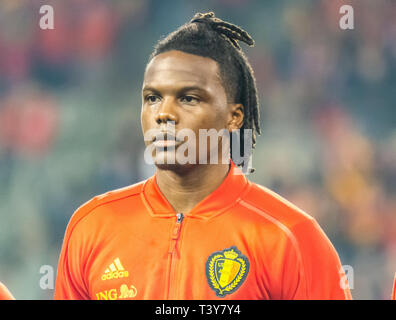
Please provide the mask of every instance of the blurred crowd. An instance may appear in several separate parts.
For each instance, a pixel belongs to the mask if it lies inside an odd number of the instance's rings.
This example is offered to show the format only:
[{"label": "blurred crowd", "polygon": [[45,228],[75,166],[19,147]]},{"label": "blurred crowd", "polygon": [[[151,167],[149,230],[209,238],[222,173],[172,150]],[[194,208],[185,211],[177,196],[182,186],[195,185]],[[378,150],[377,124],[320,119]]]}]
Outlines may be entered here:
[{"label": "blurred crowd", "polygon": [[[253,161],[256,171],[248,178],[277,192],[316,218],[338,251],[343,265],[351,266],[350,283],[354,299],[390,299],[396,260],[396,3],[384,0],[348,1],[354,7],[354,30],[342,30],[339,26],[341,0],[262,1],[244,0],[189,1],[129,0],[110,1],[98,0],[2,0],[0,4],[0,280],[6,284],[17,299],[52,299],[53,291],[40,288],[40,266],[52,265],[55,273],[65,228],[72,214],[79,206],[97,194],[138,182],[150,176],[155,170],[143,160],[144,143],[140,128],[141,87],[145,65],[156,41],[190,19],[197,12],[214,11],[218,17],[241,26],[255,38],[255,47],[244,49],[254,69],[260,97],[262,134],[258,139]],[[39,29],[39,7],[44,4],[54,5],[55,30]]]}]

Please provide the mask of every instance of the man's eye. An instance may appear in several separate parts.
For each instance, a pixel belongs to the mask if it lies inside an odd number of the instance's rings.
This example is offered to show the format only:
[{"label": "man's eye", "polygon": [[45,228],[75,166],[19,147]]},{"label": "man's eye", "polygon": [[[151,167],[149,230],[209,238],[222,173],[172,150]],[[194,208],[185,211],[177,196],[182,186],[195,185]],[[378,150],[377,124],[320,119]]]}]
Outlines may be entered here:
[{"label": "man's eye", "polygon": [[180,99],[182,102],[189,103],[198,103],[199,101],[199,99],[193,96],[190,96],[186,95],[188,96],[184,96]]},{"label": "man's eye", "polygon": [[155,95],[149,95],[147,96],[146,97],[146,101],[148,101],[150,103],[156,103],[158,101],[159,97]]}]

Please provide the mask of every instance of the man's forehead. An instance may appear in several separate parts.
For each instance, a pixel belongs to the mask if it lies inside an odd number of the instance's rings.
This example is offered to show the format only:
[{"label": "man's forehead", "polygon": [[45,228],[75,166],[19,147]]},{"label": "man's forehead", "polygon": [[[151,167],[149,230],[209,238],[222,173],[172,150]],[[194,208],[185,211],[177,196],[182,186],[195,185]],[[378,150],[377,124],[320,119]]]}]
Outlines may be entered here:
[{"label": "man's forehead", "polygon": [[153,58],[147,66],[144,79],[145,84],[150,83],[156,83],[166,81],[186,81],[203,85],[208,85],[212,83],[221,84],[221,80],[219,76],[218,64],[212,59],[200,56],[173,50],[168,52],[162,53]]}]

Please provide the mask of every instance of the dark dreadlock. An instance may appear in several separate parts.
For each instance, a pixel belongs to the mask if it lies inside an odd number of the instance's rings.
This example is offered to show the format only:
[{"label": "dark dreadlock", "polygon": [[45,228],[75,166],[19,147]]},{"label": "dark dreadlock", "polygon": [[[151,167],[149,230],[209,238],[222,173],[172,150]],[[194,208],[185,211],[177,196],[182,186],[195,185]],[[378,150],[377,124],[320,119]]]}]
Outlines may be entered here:
[{"label": "dark dreadlock", "polygon": [[[250,46],[254,46],[254,41],[247,32],[235,25],[215,17],[213,12],[207,13],[197,13],[190,22],[185,24],[157,43],[154,50],[149,59],[150,62],[157,55],[168,51],[175,50],[210,58],[214,60],[218,63],[221,78],[226,91],[227,97],[229,103],[241,103],[244,107],[244,120],[241,132],[245,129],[251,129],[252,135],[252,145],[249,152],[245,155],[244,144],[244,134],[239,134],[242,159],[249,159],[252,151],[256,144],[256,135],[261,133],[259,122],[259,106],[255,78],[251,66],[241,48],[238,41],[244,42]],[[244,165],[245,160],[236,161],[234,158],[233,161],[238,165]]]}]

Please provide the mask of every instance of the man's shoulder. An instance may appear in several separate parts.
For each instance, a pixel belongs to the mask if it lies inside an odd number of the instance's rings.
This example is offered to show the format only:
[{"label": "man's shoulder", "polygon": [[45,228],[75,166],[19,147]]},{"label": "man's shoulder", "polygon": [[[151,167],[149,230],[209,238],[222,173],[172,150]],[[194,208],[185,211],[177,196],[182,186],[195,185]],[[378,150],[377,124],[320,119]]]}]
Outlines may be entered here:
[{"label": "man's shoulder", "polygon": [[15,299],[11,293],[5,285],[1,282],[0,283],[0,300],[13,300]]},{"label": "man's shoulder", "polygon": [[138,197],[142,191],[144,186],[145,180],[132,185],[127,186],[122,188],[112,190],[96,196],[92,198],[83,204],[75,211],[70,220],[68,226],[69,229],[74,227],[79,222],[86,217],[99,209],[106,209],[107,206],[116,202],[122,201],[125,199],[130,199],[134,197]]},{"label": "man's shoulder", "polygon": [[291,202],[272,190],[256,183],[251,182],[251,186],[248,191],[239,203],[249,210],[262,217],[266,221],[273,224],[276,224],[283,229],[292,229],[293,227],[302,223],[315,223],[315,219],[313,217]]},{"label": "man's shoulder", "polygon": [[111,202],[122,200],[122,199],[139,195],[142,192],[144,184],[147,181],[145,180],[132,185],[108,191],[102,194],[96,196],[81,206],[78,210],[83,209],[88,209],[93,206],[94,207],[104,205]]}]

